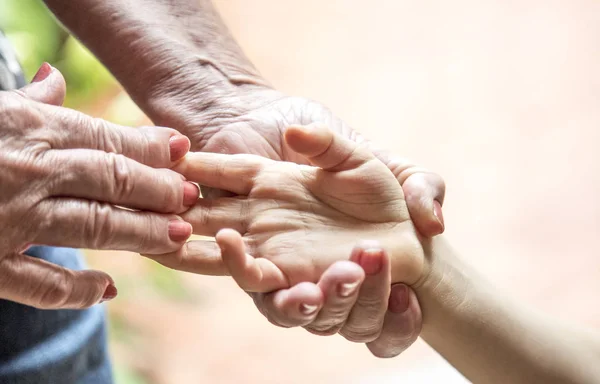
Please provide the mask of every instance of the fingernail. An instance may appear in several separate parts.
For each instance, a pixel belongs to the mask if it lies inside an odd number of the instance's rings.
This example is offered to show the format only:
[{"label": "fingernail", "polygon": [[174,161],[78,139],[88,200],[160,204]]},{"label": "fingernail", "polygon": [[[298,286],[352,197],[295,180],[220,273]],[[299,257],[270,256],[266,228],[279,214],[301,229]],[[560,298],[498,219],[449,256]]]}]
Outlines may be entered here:
[{"label": "fingernail", "polygon": [[46,79],[51,73],[53,69],[51,65],[46,62],[44,62],[38,70],[37,72],[34,76],[32,80],[32,83],[40,82]]},{"label": "fingernail", "polygon": [[189,139],[185,136],[181,135],[177,135],[170,138],[169,142],[170,152],[170,157],[171,161],[175,161],[179,160],[188,152],[190,147],[190,143]]},{"label": "fingernail", "polygon": [[408,287],[404,284],[397,284],[392,286],[388,304],[388,308],[391,312],[399,314],[404,313],[408,309],[409,305],[409,296]]},{"label": "fingernail", "polygon": [[445,228],[442,210],[441,204],[438,201],[434,200],[433,205],[433,213],[436,218],[441,226],[441,232],[439,233],[443,233]]},{"label": "fingernail", "polygon": [[184,206],[189,207],[195,205],[198,200],[200,191],[199,190],[198,186],[192,183],[188,182],[184,182],[183,193],[183,202]]},{"label": "fingernail", "polygon": [[338,292],[339,296],[344,297],[348,297],[355,293],[357,289],[360,284],[360,282],[355,282],[353,283],[343,283],[338,286]]},{"label": "fingernail", "polygon": [[182,242],[186,240],[191,236],[192,232],[192,226],[188,223],[183,221],[177,220],[171,220],[168,225],[168,230],[169,238],[173,241],[178,242]]},{"label": "fingernail", "polygon": [[383,257],[381,249],[367,249],[362,252],[359,261],[359,263],[367,275],[374,275],[380,272],[382,267],[382,259]]},{"label": "fingernail", "polygon": [[111,284],[109,284],[105,290],[105,291],[100,302],[100,303],[114,299],[117,295],[118,291],[115,285]]},{"label": "fingernail", "polygon": [[304,303],[300,305],[300,312],[305,315],[311,315],[315,313],[317,311],[318,307],[317,305],[309,305]]}]

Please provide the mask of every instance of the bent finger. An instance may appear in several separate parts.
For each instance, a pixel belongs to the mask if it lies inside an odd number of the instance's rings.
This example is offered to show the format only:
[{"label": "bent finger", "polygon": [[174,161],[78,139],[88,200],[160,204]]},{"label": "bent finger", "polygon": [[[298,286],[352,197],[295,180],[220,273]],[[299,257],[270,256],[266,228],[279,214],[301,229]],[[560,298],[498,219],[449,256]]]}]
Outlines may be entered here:
[{"label": "bent finger", "polygon": [[24,255],[15,254],[2,260],[0,264],[0,273],[3,277],[0,281],[0,297],[4,299],[35,307],[41,309],[80,309],[87,308],[100,302],[105,295],[113,298],[117,295],[112,278],[104,272],[88,270],[80,271],[72,271],[40,259]]},{"label": "bent finger", "polygon": [[216,238],[217,243],[220,247],[223,261],[230,273],[230,274],[241,288],[248,292],[268,292],[289,287],[288,280],[282,271],[271,261],[263,258],[255,258],[245,252],[245,246],[242,238],[240,234],[234,230],[230,229],[223,229],[217,233]]},{"label": "bent finger", "polygon": [[389,257],[386,251],[382,249],[378,242],[370,241],[364,241],[354,248],[350,260],[355,262],[363,268],[366,276],[359,293],[358,299],[339,334],[354,342],[369,342],[375,340],[379,336],[383,323],[388,303],[391,281],[391,265]]},{"label": "bent finger", "polygon": [[273,324],[278,326],[287,328],[307,325],[312,322],[319,313],[319,309],[323,306],[324,298],[321,290],[316,284],[308,282],[302,282],[288,289],[283,289],[270,293],[251,293],[256,306],[267,319]]},{"label": "bent finger", "polygon": [[320,335],[331,335],[335,334],[342,328],[348,317],[358,297],[359,290],[365,277],[364,271],[358,264],[348,261],[339,261],[330,266],[323,274],[318,284],[325,296],[325,302],[314,321],[309,324],[305,327],[309,332]]},{"label": "bent finger", "polygon": [[369,349],[376,357],[388,358],[397,356],[413,344],[419,336],[422,326],[422,314],[417,297],[413,290],[403,284],[397,284],[392,287],[390,295],[388,310],[386,313],[383,327],[379,336],[376,340],[366,344]]}]

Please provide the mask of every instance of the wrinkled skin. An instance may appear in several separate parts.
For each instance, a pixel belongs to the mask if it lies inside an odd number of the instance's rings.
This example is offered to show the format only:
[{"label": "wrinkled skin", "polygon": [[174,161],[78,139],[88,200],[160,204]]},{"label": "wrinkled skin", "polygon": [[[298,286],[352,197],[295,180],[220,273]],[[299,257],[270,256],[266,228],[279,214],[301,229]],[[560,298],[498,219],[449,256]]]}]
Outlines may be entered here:
[{"label": "wrinkled skin", "polygon": [[21,90],[10,92],[0,92],[0,246],[0,297],[39,308],[85,308],[97,303],[104,297],[116,295],[112,278],[99,271],[71,271],[22,253],[31,244],[84,248],[129,250],[139,252],[162,253],[179,249],[191,232],[191,227],[176,215],[186,210],[198,198],[197,188],[173,171],[166,169],[185,154],[190,146],[188,140],[172,129],[153,127],[135,129],[117,126],[59,106],[64,96],[65,86],[63,76],[56,70],[47,65],[41,68],[42,78]]}]

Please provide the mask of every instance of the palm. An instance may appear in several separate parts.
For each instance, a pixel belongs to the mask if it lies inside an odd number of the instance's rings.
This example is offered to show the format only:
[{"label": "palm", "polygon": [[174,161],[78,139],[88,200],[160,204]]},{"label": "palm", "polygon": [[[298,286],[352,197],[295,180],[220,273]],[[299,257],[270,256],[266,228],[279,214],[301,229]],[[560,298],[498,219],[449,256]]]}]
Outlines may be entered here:
[{"label": "palm", "polygon": [[248,252],[255,257],[268,259],[281,270],[290,284],[306,281],[316,282],[327,267],[336,261],[347,259],[357,239],[366,237],[378,240],[383,244],[389,244],[399,233],[411,235],[417,241],[416,233],[410,220],[401,188],[394,177],[382,163],[374,159],[357,168],[339,172],[330,172],[314,167],[285,163],[270,162],[255,179],[254,184],[247,197],[246,213],[249,218],[246,229],[242,234]]}]

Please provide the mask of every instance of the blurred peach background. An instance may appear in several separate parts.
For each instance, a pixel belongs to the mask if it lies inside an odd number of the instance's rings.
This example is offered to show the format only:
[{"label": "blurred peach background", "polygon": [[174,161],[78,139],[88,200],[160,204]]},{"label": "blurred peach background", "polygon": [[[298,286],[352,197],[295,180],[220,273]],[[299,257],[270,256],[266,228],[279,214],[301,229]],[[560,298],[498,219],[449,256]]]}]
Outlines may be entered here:
[{"label": "blurred peach background", "polygon": [[[600,326],[600,246],[598,240],[600,228],[600,108],[600,1],[494,1],[302,0],[223,0],[215,1],[229,27],[259,70],[279,89],[321,101],[369,137],[445,176],[448,188],[445,212],[447,235],[464,256],[499,288],[553,316],[596,327]],[[116,365],[133,368],[135,382],[164,383],[457,383],[466,382],[422,342],[395,360],[374,359],[364,346],[350,343],[339,337],[316,337],[300,329],[278,329],[268,323],[254,308],[250,299],[229,280],[180,274],[160,276],[157,283],[173,291],[171,280],[180,287],[166,296],[148,288],[147,279],[159,267],[133,254],[89,252],[92,264],[114,275],[122,295],[109,305],[112,321],[112,349]],[[128,114],[137,113],[128,103]]]}]

